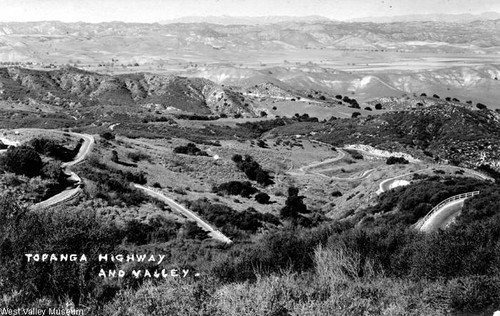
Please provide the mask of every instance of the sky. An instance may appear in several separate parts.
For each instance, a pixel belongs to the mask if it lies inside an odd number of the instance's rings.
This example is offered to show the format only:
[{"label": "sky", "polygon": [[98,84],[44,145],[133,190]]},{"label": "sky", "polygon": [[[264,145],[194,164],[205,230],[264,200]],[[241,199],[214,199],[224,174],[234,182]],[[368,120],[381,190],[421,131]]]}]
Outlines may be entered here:
[{"label": "sky", "polygon": [[21,21],[19,22],[32,21],[57,20],[65,22],[73,22],[80,21],[93,23],[111,21],[138,22],[150,23],[188,16],[296,16],[319,15],[332,19],[341,20],[372,16],[389,16],[438,13],[454,14],[467,13],[477,14],[491,11],[500,12],[500,0],[0,0],[0,21],[4,22]]}]

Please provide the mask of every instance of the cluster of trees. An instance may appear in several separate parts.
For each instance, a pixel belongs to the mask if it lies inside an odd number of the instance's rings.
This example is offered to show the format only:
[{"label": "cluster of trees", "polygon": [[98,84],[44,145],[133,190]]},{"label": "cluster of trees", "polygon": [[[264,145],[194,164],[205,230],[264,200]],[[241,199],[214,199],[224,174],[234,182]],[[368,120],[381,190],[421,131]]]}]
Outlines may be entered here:
[{"label": "cluster of trees", "polygon": [[239,170],[245,173],[246,176],[251,180],[255,181],[261,185],[266,186],[274,184],[274,182],[269,174],[269,172],[263,169],[258,162],[254,161],[250,155],[245,155],[244,159],[240,154],[235,154],[232,158],[233,162],[235,162]]},{"label": "cluster of trees", "polygon": [[77,154],[81,147],[83,143],[83,139],[80,139],[74,149],[68,149],[65,147],[60,145],[55,141],[50,139],[44,138],[34,138],[27,144],[34,149],[37,153],[63,161],[71,161]]},{"label": "cluster of trees", "polygon": [[23,145],[16,147],[12,147],[8,149],[5,155],[0,158],[0,164],[4,170],[29,177],[35,177],[40,175],[43,167],[43,163],[41,158],[37,152],[31,147],[27,145]]},{"label": "cluster of trees", "polygon": [[53,188],[47,188],[50,192],[54,192],[60,189],[66,185],[66,178],[61,169],[60,164],[56,161],[49,160],[44,163],[37,151],[27,144],[16,147],[10,147],[5,154],[0,157],[0,170],[13,173],[17,175],[23,175],[32,178],[39,176],[44,179],[49,179],[55,181]]},{"label": "cluster of trees", "polygon": [[409,162],[408,160],[403,157],[399,157],[391,156],[386,160],[386,164],[390,165],[395,164],[408,164]]},{"label": "cluster of trees", "polygon": [[344,102],[349,104],[349,107],[357,109],[360,109],[360,106],[357,100],[353,98],[349,98],[348,96],[344,96],[342,100]]},{"label": "cluster of trees", "polygon": [[316,117],[311,117],[306,113],[305,113],[301,115],[299,113],[295,113],[294,117],[291,118],[299,122],[319,122],[318,118]]},{"label": "cluster of trees", "polygon": [[238,181],[231,181],[229,182],[223,183],[218,186],[214,186],[212,189],[212,192],[232,195],[237,195],[241,196],[245,198],[250,198],[251,195],[255,194],[255,199],[258,203],[263,204],[268,204],[270,201],[270,196],[264,192],[260,192],[254,187],[253,187],[251,183],[247,181],[242,182]]},{"label": "cluster of trees", "polygon": [[211,191],[215,193],[220,193],[232,195],[239,195],[243,197],[247,198],[259,191],[254,187],[252,185],[249,181],[239,182],[241,181],[232,181],[223,183],[218,186],[214,186]]},{"label": "cluster of trees", "polygon": [[194,143],[189,143],[185,146],[179,146],[174,148],[173,152],[187,155],[198,156],[209,156],[207,152],[203,151],[197,147]]}]

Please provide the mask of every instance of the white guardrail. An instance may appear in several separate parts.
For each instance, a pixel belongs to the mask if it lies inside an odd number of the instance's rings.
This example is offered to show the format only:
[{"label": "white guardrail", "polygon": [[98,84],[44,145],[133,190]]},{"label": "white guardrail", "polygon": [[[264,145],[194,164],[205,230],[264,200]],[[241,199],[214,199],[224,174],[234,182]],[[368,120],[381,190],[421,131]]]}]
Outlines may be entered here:
[{"label": "white guardrail", "polygon": [[479,191],[474,191],[470,192],[464,193],[450,197],[444,200],[437,205],[432,208],[431,211],[428,212],[426,216],[419,220],[415,226],[416,229],[420,230],[420,229],[423,225],[434,213],[438,211],[444,206],[454,201],[462,199],[466,199],[479,194],[481,192]]}]

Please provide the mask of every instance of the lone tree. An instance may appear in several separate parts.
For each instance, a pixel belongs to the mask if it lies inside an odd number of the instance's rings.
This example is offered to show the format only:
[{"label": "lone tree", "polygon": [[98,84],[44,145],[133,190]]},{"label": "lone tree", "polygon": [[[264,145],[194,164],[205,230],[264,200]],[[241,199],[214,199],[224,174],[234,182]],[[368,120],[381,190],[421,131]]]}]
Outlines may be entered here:
[{"label": "lone tree", "polygon": [[481,110],[487,109],[487,106],[481,103],[477,103],[476,107]]},{"label": "lone tree", "polygon": [[26,146],[18,146],[20,147],[9,148],[3,160],[3,164],[6,169],[17,174],[21,174],[30,177],[34,177],[39,175],[43,167],[43,163],[40,157],[36,151],[30,147]]},{"label": "lone tree", "polygon": [[295,187],[289,187],[288,192],[288,197],[285,203],[285,207],[280,210],[280,216],[286,219],[290,219],[295,222],[301,214],[305,214],[310,212],[307,207],[303,202],[304,196],[298,196],[299,189]]}]

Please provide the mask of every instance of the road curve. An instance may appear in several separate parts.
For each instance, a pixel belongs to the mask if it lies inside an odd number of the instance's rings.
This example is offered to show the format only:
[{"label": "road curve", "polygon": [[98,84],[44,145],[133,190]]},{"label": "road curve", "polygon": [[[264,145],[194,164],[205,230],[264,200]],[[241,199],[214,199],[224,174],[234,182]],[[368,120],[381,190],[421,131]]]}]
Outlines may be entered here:
[{"label": "road curve", "polygon": [[[48,199],[35,204],[31,206],[31,209],[40,209],[50,207],[68,200],[80,194],[82,189],[80,185],[82,182],[81,178],[75,173],[70,170],[71,167],[83,161],[90,152],[95,141],[93,136],[88,134],[82,134],[55,130],[35,129],[26,128],[20,130],[41,131],[47,131],[65,134],[69,134],[73,136],[82,138],[84,141],[73,161],[62,163],[61,168],[71,181],[75,182],[76,187],[69,188],[53,196]],[[10,145],[21,145],[17,142]]]},{"label": "road curve", "polygon": [[[396,176],[382,181],[379,185],[379,189],[376,192],[377,195],[381,195],[380,194],[391,189],[391,185],[395,182],[400,178],[425,171],[429,171],[440,167],[434,166],[436,167],[431,167],[422,169],[412,172],[401,175]],[[461,170],[474,176],[478,177],[483,180],[488,181],[494,182],[494,179],[477,171],[461,167],[459,167],[447,165],[447,167],[455,168],[456,169]]]},{"label": "road curve", "polygon": [[218,230],[214,229],[211,225],[204,221],[193,212],[176,202],[172,199],[166,196],[162,193],[152,188],[133,183],[133,186],[138,189],[155,198],[164,202],[176,211],[195,221],[201,228],[208,232],[211,237],[227,244],[231,244],[232,242],[228,237],[224,235]]},{"label": "road curve", "polygon": [[[375,169],[369,169],[364,171],[360,176],[356,177],[342,177],[328,176],[320,172],[323,171],[327,171],[332,169],[322,169],[315,171],[308,171],[309,169],[317,167],[326,164],[330,164],[334,162],[338,161],[344,158],[347,154],[342,150],[337,148],[338,155],[334,158],[330,158],[320,162],[314,162],[308,165],[300,167],[297,172],[293,172],[289,169],[286,173],[293,175],[306,175],[306,174],[319,176],[320,177],[331,180],[346,181],[351,181],[362,180],[370,176]],[[317,141],[313,141],[316,143],[323,144],[331,146],[331,145]]]},{"label": "road curve", "polygon": [[424,217],[419,220],[413,227],[424,232],[431,232],[441,228],[446,228],[449,224],[453,222],[460,213],[463,207],[464,201],[469,198],[481,193],[478,191],[474,191],[456,195],[448,198],[441,202],[436,206]]},{"label": "road curve", "polygon": [[81,137],[84,141],[79,150],[76,156],[72,161],[61,164],[64,173],[74,182],[76,187],[68,188],[61,192],[44,201],[37,203],[32,206],[33,209],[41,209],[53,206],[59,204],[77,196],[82,193],[81,183],[82,185],[82,179],[75,173],[70,170],[71,167],[83,161],[87,157],[91,150],[95,141],[93,136],[88,134],[82,134],[70,132],[65,132],[61,131],[51,130],[53,132],[64,133],[69,134],[76,137]]},{"label": "road curve", "polygon": [[464,202],[467,199],[465,198],[456,200],[442,207],[439,211],[434,214],[426,221],[424,223],[420,229],[420,231],[425,232],[430,232],[435,231],[441,228],[446,228],[458,215],[462,209]]},{"label": "road curve", "polygon": [[319,162],[313,163],[309,165],[301,167],[299,170],[302,173],[306,173],[307,171],[307,169],[309,169],[320,166],[324,164],[329,164],[333,162],[335,162],[342,159],[346,156],[346,153],[345,152],[341,150],[337,150],[339,154],[338,155],[337,157],[332,158]]},{"label": "road curve", "polygon": [[420,172],[427,170],[428,169],[422,169],[417,171],[408,173],[401,175],[396,176],[382,181],[379,185],[379,189],[376,192],[377,195],[379,195],[384,192],[389,190],[395,187],[391,187],[392,184],[400,178],[414,174]]}]

